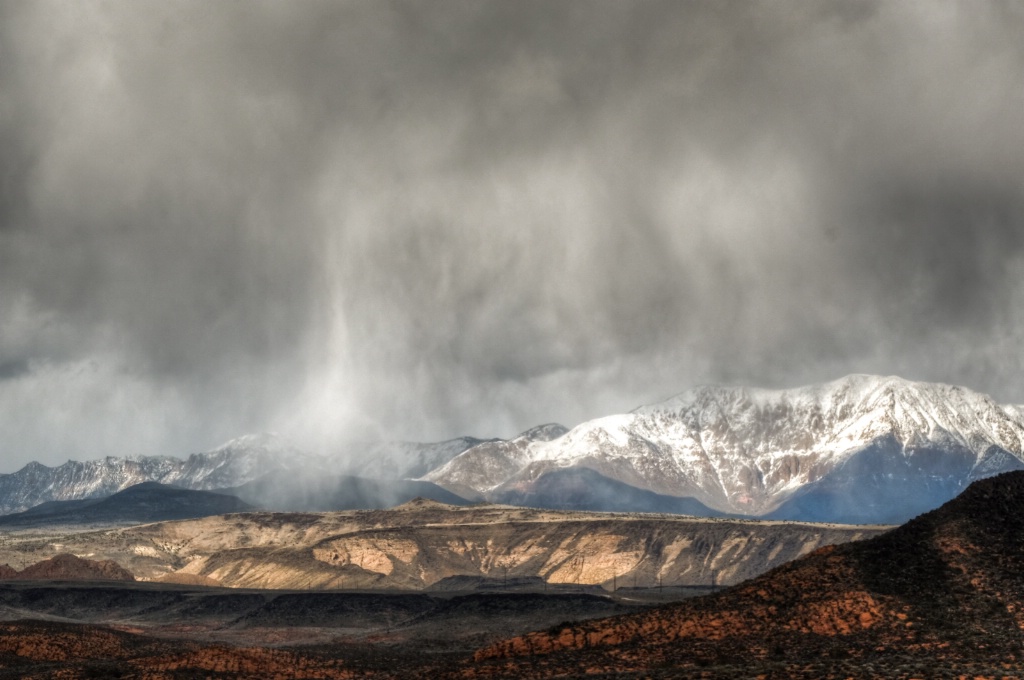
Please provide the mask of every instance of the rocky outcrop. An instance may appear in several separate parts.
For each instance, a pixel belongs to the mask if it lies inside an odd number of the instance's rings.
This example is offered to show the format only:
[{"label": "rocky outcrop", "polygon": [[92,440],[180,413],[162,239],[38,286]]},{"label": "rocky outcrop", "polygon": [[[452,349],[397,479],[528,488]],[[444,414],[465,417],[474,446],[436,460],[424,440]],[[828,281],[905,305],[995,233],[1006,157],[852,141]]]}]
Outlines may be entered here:
[{"label": "rocky outcrop", "polygon": [[[395,587],[421,589],[454,575],[498,579],[538,578],[550,584],[614,587],[701,586],[736,583],[822,546],[870,537],[888,528],[697,518],[669,515],[549,511],[489,505],[458,507],[419,499],[392,510],[327,513],[252,513],[155,524],[65,537],[63,550],[113,559],[144,579],[157,579],[171,573],[211,579],[225,586],[294,589]],[[35,559],[53,549],[48,542],[18,544]],[[21,561],[27,555],[0,550],[0,560]]]},{"label": "rocky outcrop", "polygon": [[8,580],[71,581],[135,581],[134,575],[112,560],[95,561],[81,558],[70,554],[59,554],[51,558],[34,564],[20,571],[11,570],[4,578]]}]

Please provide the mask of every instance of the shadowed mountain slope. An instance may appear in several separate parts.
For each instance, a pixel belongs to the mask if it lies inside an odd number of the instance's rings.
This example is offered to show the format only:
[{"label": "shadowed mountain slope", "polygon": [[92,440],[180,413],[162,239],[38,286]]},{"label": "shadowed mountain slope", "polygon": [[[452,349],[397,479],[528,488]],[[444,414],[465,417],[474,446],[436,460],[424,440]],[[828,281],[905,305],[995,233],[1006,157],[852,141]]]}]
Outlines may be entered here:
[{"label": "shadowed mountain slope", "polygon": [[363,509],[376,509],[393,507],[419,497],[453,505],[468,505],[469,501],[449,491],[429,482],[408,480],[379,480],[347,475],[335,475],[308,471],[285,476],[277,475],[268,475],[240,486],[221,491],[234,495],[255,506],[286,512],[318,512]]},{"label": "shadowed mountain slope", "polygon": [[105,498],[48,502],[24,512],[0,517],[0,526],[21,527],[67,524],[124,524],[199,518],[208,516],[241,512],[252,510],[252,506],[233,496],[214,492],[183,489],[154,482],[143,482]]},{"label": "shadowed mountain slope", "polygon": [[518,506],[570,510],[666,513],[704,517],[719,517],[724,515],[693,499],[668,496],[637,488],[616,480],[608,478],[589,468],[569,468],[545,471],[532,480],[518,480],[506,483],[488,495],[495,502]]},{"label": "shadowed mountain slope", "polygon": [[764,669],[779,677],[822,677],[860,666],[884,677],[914,677],[900,670],[925,667],[936,670],[1022,667],[1024,652],[1024,472],[1013,472],[976,482],[953,501],[890,532],[862,542],[826,547],[722,593],[638,614],[600,620],[512,639],[478,652],[477,660],[490,662],[489,673],[502,676],[547,675],[574,668],[599,668],[611,673],[631,673],[658,668],[674,674],[703,672],[706,677],[725,677]]},{"label": "shadowed mountain slope", "polygon": [[7,580],[55,581],[135,581],[134,575],[111,560],[98,561],[85,559],[69,554],[58,554],[52,558],[44,560],[18,571],[9,568],[0,570],[0,578]]}]

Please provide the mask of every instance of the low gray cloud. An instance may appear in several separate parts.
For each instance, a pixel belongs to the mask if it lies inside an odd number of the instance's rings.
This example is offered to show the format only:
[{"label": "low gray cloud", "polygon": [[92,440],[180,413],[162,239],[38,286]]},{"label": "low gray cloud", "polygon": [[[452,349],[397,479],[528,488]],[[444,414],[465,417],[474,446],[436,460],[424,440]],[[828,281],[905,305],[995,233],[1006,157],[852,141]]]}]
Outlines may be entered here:
[{"label": "low gray cloud", "polygon": [[573,423],[669,396],[696,383],[727,382],[787,386],[865,371],[960,383],[1009,401],[1024,401],[1019,383],[1024,289],[1024,57],[1024,14],[1015,2],[759,3],[608,2],[2,3],[0,21],[0,453],[5,467],[109,454],[188,453],[247,431],[277,429],[321,450],[349,437],[445,438],[463,434],[507,436],[544,420]]}]

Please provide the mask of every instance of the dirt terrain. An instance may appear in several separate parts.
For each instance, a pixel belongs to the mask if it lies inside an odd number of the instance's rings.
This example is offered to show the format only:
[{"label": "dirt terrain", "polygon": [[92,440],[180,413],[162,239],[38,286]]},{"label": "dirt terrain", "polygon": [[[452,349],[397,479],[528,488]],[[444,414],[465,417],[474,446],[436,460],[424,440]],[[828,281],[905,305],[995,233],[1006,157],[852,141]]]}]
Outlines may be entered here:
[{"label": "dirt terrain", "polygon": [[[561,624],[643,610],[659,598],[672,598],[688,593],[652,591],[641,596],[625,589],[619,597],[576,587],[479,592],[279,591],[208,588],[158,583],[65,583],[16,581],[0,584],[0,677],[185,677],[201,672],[213,677],[363,677],[425,667],[451,670],[479,649],[506,638]],[[58,667],[63,675],[51,675]]]},{"label": "dirt terrain", "polygon": [[[550,586],[537,592],[535,579],[513,580],[508,592],[486,590],[494,581],[476,581],[477,592],[276,591],[197,587],[160,583],[59,584],[11,581],[0,591],[0,678],[56,677],[189,678],[534,678],[557,677],[673,678],[1013,678],[1024,677],[1024,473],[1011,473],[972,484],[959,498],[896,529],[864,541],[828,546],[738,585],[676,603],[657,604],[651,599],[684,595],[684,589],[621,589],[612,594],[573,585]],[[447,579],[445,589],[473,580]]]},{"label": "dirt terrain", "polygon": [[623,617],[566,626],[514,638],[478,651],[474,660],[485,665],[469,669],[464,677],[516,677],[549,676],[581,669],[618,676],[693,677],[886,677],[1020,677],[1024,672],[1024,510],[1024,473],[1014,472],[975,483],[957,499],[886,534],[867,541],[823,548],[800,560],[718,594]]},{"label": "dirt terrain", "polygon": [[322,513],[248,513],[95,531],[8,532],[0,536],[0,561],[19,569],[62,552],[97,560],[112,559],[142,579],[249,588],[292,589],[425,589],[449,577],[538,578],[550,584],[601,585],[607,589],[617,587],[700,586],[738,583],[823,546],[867,538],[889,529],[883,526],[851,526],[724,519],[706,519],[669,515],[551,511],[491,505],[460,507],[420,500],[389,510]]}]

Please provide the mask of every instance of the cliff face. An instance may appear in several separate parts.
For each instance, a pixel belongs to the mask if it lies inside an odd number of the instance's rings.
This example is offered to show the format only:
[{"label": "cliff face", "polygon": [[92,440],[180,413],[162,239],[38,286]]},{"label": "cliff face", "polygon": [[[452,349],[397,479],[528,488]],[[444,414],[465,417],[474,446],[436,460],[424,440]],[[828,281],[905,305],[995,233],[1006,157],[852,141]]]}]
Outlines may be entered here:
[{"label": "cliff face", "polygon": [[[700,586],[738,582],[825,545],[862,539],[879,533],[887,528],[696,518],[662,515],[546,511],[498,506],[457,507],[419,500],[392,510],[327,513],[254,513],[162,523],[68,537],[64,550],[94,554],[123,563],[140,577],[154,579],[173,574],[231,586],[273,588],[427,587],[448,577],[539,578],[554,584],[589,584],[607,587]],[[46,542],[22,545],[23,549],[48,551]]]}]

